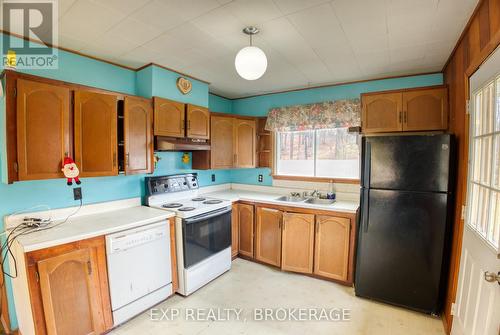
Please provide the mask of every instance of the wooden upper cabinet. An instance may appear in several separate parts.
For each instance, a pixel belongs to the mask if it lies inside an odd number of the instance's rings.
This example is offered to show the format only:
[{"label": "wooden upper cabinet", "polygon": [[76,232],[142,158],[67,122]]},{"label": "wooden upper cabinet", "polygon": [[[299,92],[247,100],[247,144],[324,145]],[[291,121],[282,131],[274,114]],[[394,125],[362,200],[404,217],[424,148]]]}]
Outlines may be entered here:
[{"label": "wooden upper cabinet", "polygon": [[71,155],[70,122],[70,92],[68,88],[27,80],[17,79],[17,140],[18,174],[19,180],[47,179],[64,177],[61,168],[65,155]]},{"label": "wooden upper cabinet", "polygon": [[75,91],[74,122],[75,161],[79,168],[82,177],[105,176],[112,176],[118,174],[117,154],[117,97],[110,94],[104,94],[85,91]]},{"label": "wooden upper cabinet", "polygon": [[239,246],[238,248],[239,238],[239,223],[238,225],[239,219],[238,208],[238,204],[233,204],[232,206],[231,221],[231,230],[232,234],[231,243],[231,248],[232,256],[233,258],[237,256],[238,254]]},{"label": "wooden upper cabinet", "polygon": [[234,167],[241,168],[252,168],[256,167],[256,120],[239,119],[235,119],[234,130]]},{"label": "wooden upper cabinet", "polygon": [[316,219],[315,248],[314,267],[314,273],[321,276],[343,281],[347,281],[349,258],[350,228],[350,219],[338,217],[319,215]]},{"label": "wooden upper cabinet", "polygon": [[187,107],[186,117],[187,119],[187,126],[186,137],[190,138],[205,139],[210,139],[210,113],[207,108],[188,104]]},{"label": "wooden upper cabinet", "polygon": [[154,97],[154,136],[164,136],[181,138],[185,137],[185,104],[180,102],[173,101],[157,97]]},{"label": "wooden upper cabinet", "polygon": [[211,169],[225,169],[233,167],[233,153],[234,149],[233,142],[233,132],[234,118],[221,116],[211,116],[211,153],[210,151],[211,158]]},{"label": "wooden upper cabinet", "polygon": [[131,97],[125,97],[124,106],[124,139],[125,161],[125,174],[153,173],[153,148],[152,119],[153,109],[151,100],[147,99]]},{"label": "wooden upper cabinet", "polygon": [[406,131],[444,130],[448,128],[448,97],[446,88],[433,88],[435,89],[430,89],[410,91],[403,93],[403,130]]},{"label": "wooden upper cabinet", "polygon": [[314,214],[284,213],[283,216],[282,243],[282,269],[284,270],[303,273],[312,273],[313,271],[314,234]]},{"label": "wooden upper cabinet", "polygon": [[47,334],[62,335],[69,334],[100,334],[106,330],[101,310],[99,291],[99,279],[96,267],[96,262],[92,259],[90,249],[80,249],[40,261],[38,265],[40,284]]},{"label": "wooden upper cabinet", "polygon": [[265,263],[280,267],[281,263],[281,240],[282,234],[281,229],[283,217],[283,212],[276,209],[261,207],[256,207],[256,221],[255,228],[256,232],[255,245],[255,259]]},{"label": "wooden upper cabinet", "polygon": [[254,206],[245,204],[238,204],[238,214],[239,236],[239,241],[238,245],[239,249],[239,254],[249,257],[254,258]]},{"label": "wooden upper cabinet", "polygon": [[386,93],[366,94],[362,95],[362,129],[364,133],[387,132],[393,132],[402,131],[402,95],[401,91],[396,93]]},{"label": "wooden upper cabinet", "polygon": [[362,129],[363,133],[374,133],[418,131],[446,130],[448,127],[448,97],[447,88],[442,86],[433,87],[409,89],[398,91],[367,93],[362,95]]}]

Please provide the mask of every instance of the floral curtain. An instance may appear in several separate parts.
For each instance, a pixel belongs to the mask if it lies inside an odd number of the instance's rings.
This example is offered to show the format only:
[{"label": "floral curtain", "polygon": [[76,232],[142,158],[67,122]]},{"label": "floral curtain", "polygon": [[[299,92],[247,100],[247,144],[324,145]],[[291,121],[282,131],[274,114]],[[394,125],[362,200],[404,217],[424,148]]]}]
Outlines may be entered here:
[{"label": "floral curtain", "polygon": [[266,124],[266,130],[275,131],[292,131],[327,128],[340,128],[360,126],[361,122],[360,118],[361,112],[361,108],[360,99],[352,99],[348,100],[340,100],[323,102],[304,105],[297,105],[270,109]]}]

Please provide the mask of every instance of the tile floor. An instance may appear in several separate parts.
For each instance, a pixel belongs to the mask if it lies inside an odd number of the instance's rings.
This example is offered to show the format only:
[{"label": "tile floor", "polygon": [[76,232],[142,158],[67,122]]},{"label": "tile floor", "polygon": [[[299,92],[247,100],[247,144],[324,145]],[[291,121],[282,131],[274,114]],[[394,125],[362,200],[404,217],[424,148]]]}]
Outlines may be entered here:
[{"label": "tile floor", "polygon": [[[423,334],[427,335],[444,334],[442,320],[414,312],[355,297],[353,289],[330,282],[290,273],[282,272],[276,269],[236,258],[230,271],[193,294],[186,298],[177,295],[158,305],[153,320],[149,310],[111,332],[112,335],[123,335],[142,334],[146,335],[167,334],[274,334],[326,334],[330,335],[341,334],[400,335]],[[351,321],[255,321],[254,308],[303,308],[350,309]],[[240,319],[236,320],[236,313],[231,313],[230,321],[194,321],[186,319],[194,308],[202,308],[206,313],[210,308],[215,312],[218,308],[226,318],[224,309],[235,308],[242,309]],[[174,308],[181,314],[175,318],[170,314]]]}]

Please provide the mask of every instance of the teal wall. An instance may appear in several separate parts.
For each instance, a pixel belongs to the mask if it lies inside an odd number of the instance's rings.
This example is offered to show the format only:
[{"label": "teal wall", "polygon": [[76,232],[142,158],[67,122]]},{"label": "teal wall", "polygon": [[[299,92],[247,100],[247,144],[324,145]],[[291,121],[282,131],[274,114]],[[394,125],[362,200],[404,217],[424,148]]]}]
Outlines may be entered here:
[{"label": "teal wall", "polygon": [[[64,51],[59,51],[59,69],[31,71],[29,73],[41,76],[120,92],[148,97],[157,96],[208,107],[213,111],[218,112],[260,116],[266,115],[269,108],[295,104],[356,97],[362,92],[399,88],[441,84],[443,80],[441,75],[432,75],[383,80],[364,83],[336,86],[269,95],[245,99],[230,100],[209,93],[208,84],[192,79],[193,89],[189,94],[183,95],[176,89],[176,80],[179,74],[155,66],[151,66],[137,72]],[[19,182],[9,185],[0,182],[0,218],[16,211],[25,210],[37,205],[49,205],[52,209],[78,205],[73,199],[72,188],[67,186],[64,179]],[[144,195],[144,175],[127,176],[121,175],[116,177],[82,178],[83,199],[85,204],[122,199]],[[216,170],[198,171],[201,186],[232,182],[249,184],[272,185],[269,169],[235,169],[231,170]],[[182,152],[161,152],[156,154],[162,157],[153,175],[160,175],[187,172],[191,172],[191,164],[185,164],[181,162]],[[0,96],[0,174],[4,181],[6,176],[5,161],[5,105],[4,98]],[[11,326],[17,329],[17,321],[14,310],[10,280],[6,280],[6,285],[9,298],[9,308],[11,312]],[[263,174],[264,180],[263,184],[258,182],[258,174]],[[216,182],[210,181],[213,173]]]},{"label": "teal wall", "polygon": [[443,75],[440,73],[425,75],[404,77],[389,79],[377,80],[365,82],[317,88],[258,96],[254,97],[238,99],[232,101],[232,112],[236,114],[258,116],[266,116],[270,108],[301,104],[305,104],[325,101],[343,99],[359,98],[361,93],[397,89],[436,85],[443,84]]},{"label": "teal wall", "polygon": [[232,113],[233,111],[233,100],[227,99],[211,93],[209,95],[209,106],[210,110],[214,112],[227,113]]}]

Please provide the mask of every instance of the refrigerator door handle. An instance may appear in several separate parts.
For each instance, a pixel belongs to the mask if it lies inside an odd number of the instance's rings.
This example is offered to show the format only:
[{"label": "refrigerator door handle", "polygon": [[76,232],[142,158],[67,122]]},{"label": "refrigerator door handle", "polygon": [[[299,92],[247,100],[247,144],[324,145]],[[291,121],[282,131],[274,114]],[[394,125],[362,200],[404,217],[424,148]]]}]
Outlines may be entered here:
[{"label": "refrigerator door handle", "polygon": [[369,194],[370,190],[369,189],[365,189],[364,188],[363,193],[362,214],[362,218],[363,232],[366,233],[368,232],[369,212]]},{"label": "refrigerator door handle", "polygon": [[365,151],[363,159],[363,170],[364,168],[363,174],[362,187],[369,188],[370,188],[370,183],[371,163],[371,143],[367,140],[366,139],[365,146]]}]

